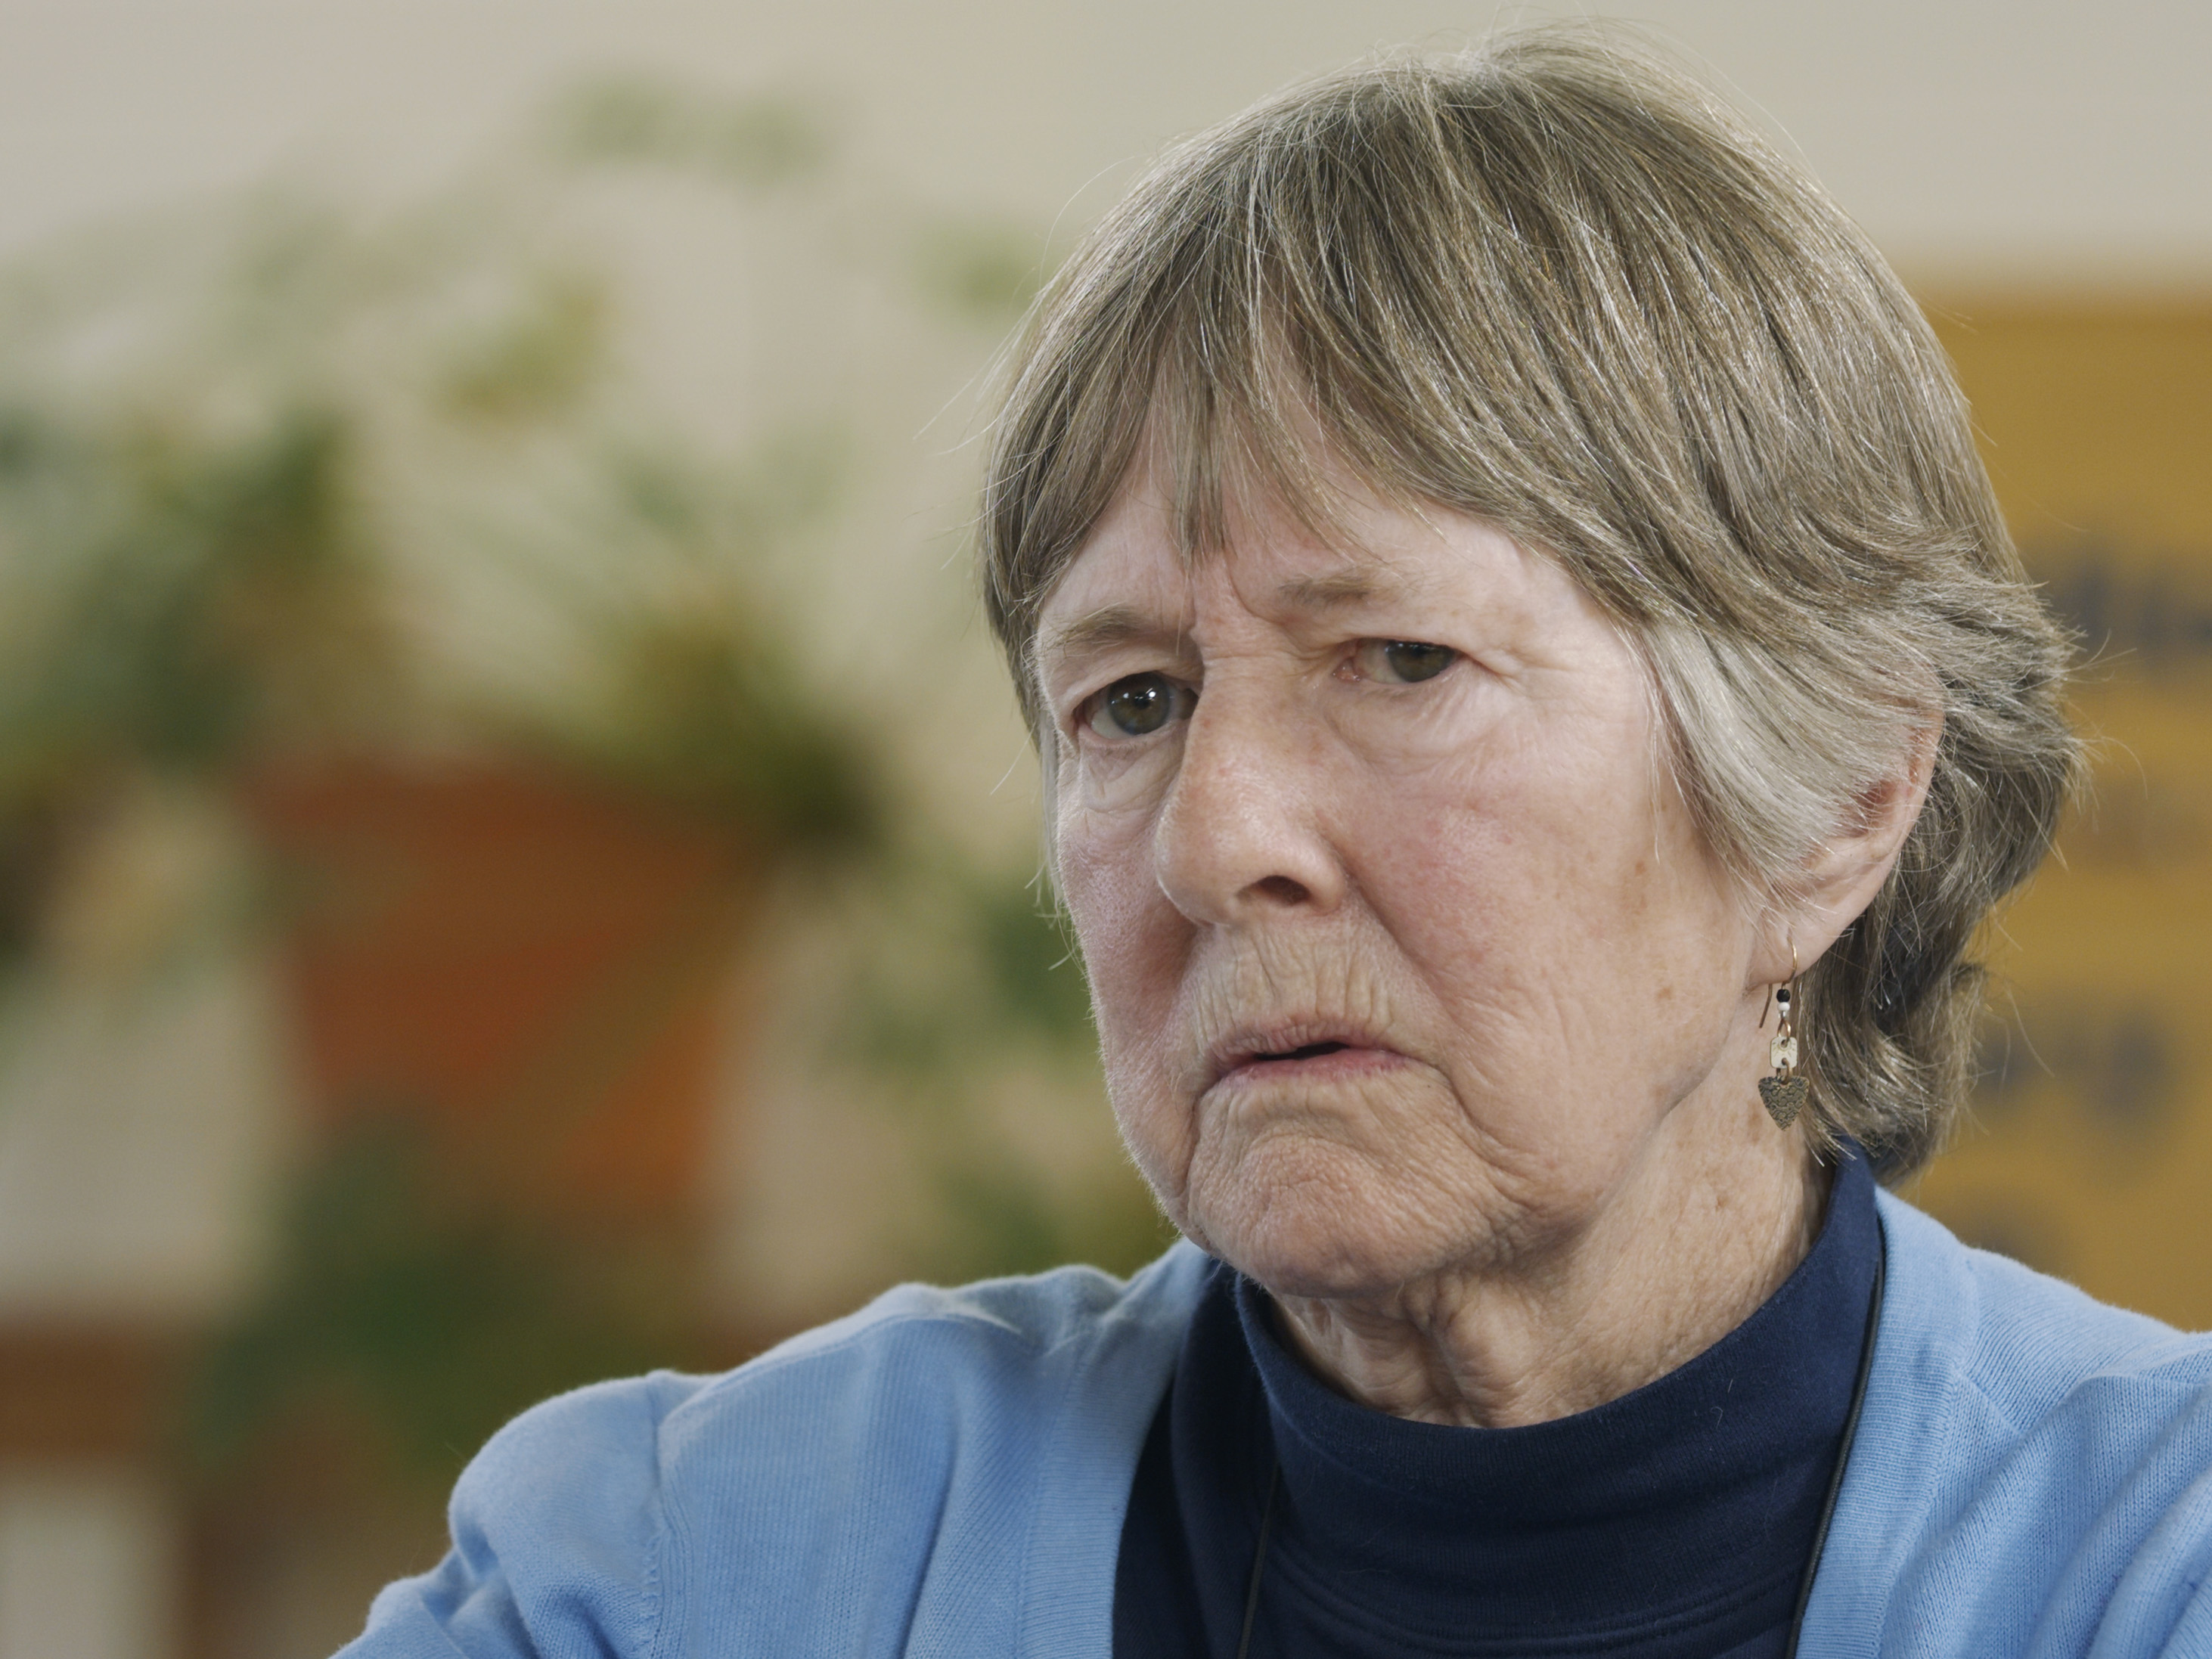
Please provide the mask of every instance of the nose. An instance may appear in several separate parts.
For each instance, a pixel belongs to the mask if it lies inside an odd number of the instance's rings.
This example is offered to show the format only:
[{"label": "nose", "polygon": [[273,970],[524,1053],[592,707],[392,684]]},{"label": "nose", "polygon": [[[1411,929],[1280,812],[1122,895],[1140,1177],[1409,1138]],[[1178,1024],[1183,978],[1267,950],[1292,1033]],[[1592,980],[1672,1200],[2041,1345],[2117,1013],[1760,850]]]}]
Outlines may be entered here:
[{"label": "nose", "polygon": [[1258,688],[1210,684],[1200,698],[1182,738],[1178,769],[1155,823],[1152,851],[1160,888],[1176,908],[1194,923],[1235,925],[1303,910],[1326,912],[1343,900],[1348,877],[1327,833],[1328,784],[1316,735],[1304,732],[1293,714]]}]

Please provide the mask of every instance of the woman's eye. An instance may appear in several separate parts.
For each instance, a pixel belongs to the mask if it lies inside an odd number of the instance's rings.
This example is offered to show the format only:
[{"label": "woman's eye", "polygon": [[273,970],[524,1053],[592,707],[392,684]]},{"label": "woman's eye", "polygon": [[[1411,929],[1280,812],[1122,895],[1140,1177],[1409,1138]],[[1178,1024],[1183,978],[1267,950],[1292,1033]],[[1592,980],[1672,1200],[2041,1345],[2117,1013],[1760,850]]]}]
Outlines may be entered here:
[{"label": "woman's eye", "polygon": [[1187,718],[1196,700],[1192,689],[1157,672],[1132,675],[1115,683],[1089,699],[1079,716],[1080,722],[1101,736],[1111,738],[1139,738],[1154,733],[1176,719]]},{"label": "woman's eye", "polygon": [[1362,677],[1385,684],[1413,684],[1434,678],[1450,665],[1461,653],[1449,647],[1420,641],[1370,640],[1360,642],[1354,653],[1354,663]]}]

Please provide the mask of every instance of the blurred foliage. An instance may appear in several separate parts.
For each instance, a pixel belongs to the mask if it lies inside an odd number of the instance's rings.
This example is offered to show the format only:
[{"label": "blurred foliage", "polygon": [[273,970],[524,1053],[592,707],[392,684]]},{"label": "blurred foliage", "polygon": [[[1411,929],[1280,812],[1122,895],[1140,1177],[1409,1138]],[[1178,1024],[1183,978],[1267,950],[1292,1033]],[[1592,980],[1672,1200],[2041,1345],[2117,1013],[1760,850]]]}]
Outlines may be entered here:
[{"label": "blurred foliage", "polygon": [[585,517],[585,532],[632,572],[626,582],[580,581],[570,591],[569,614],[586,620],[590,649],[557,720],[525,722],[521,739],[633,787],[742,823],[774,852],[811,859],[868,851],[883,835],[882,762],[861,738],[859,711],[805,695],[808,682],[785,627],[744,576],[753,550],[801,535],[840,504],[844,477],[835,436],[786,434],[746,468],[719,479],[703,479],[664,457],[625,451],[609,459],[599,507]]},{"label": "blurred foliage", "polygon": [[963,220],[946,217],[924,222],[915,239],[915,267],[920,289],[954,316],[1000,332],[1021,316],[1049,275],[1040,240],[1027,228],[1002,222]]},{"label": "blurred foliage", "polygon": [[950,1160],[936,1172],[940,1198],[947,1213],[960,1218],[927,1253],[937,1276],[955,1284],[983,1277],[1036,1273],[1070,1262],[1084,1262],[1125,1277],[1164,1252],[1178,1237],[1133,1166],[1123,1167],[1115,1179],[1100,1181],[1076,1204],[1054,1200],[1041,1189],[1034,1170],[1016,1158],[988,1159],[972,1155],[964,1160]]},{"label": "blurred foliage", "polygon": [[998,1133],[990,1114],[996,1089],[1047,1086],[1080,1102],[1100,1124],[1109,1115],[1098,1083],[1088,988],[1062,914],[1041,899],[1038,881],[1012,881],[944,853],[905,862],[863,907],[872,933],[859,938],[833,1052],[870,1079],[920,1131],[919,1148],[938,1200],[939,1225],[911,1247],[918,1270],[949,1280],[1031,1271],[1075,1260],[1126,1273],[1159,1254],[1176,1237],[1134,1168],[1123,1160],[1105,1170],[1090,1170],[1079,1191],[1056,1190],[1031,1158]]},{"label": "blurred foliage", "polygon": [[15,965],[44,937],[74,849],[109,821],[144,777],[204,775],[269,744],[307,739],[338,740],[387,695],[398,666],[348,493],[345,428],[333,417],[301,414],[242,441],[149,428],[88,434],[18,410],[0,464],[0,966]]},{"label": "blurred foliage", "polygon": [[[950,1276],[1024,1270],[1079,1256],[1125,1269],[1158,1252],[1164,1225],[1130,1169],[1054,1186],[999,1130],[992,1100],[1034,1084],[1096,1102],[1096,1068],[1081,969],[1030,885],[985,871],[902,790],[862,693],[830,678],[803,643],[811,560],[836,556],[841,520],[872,463],[834,410],[775,410],[738,441],[708,441],[655,400],[633,366],[636,300],[611,239],[575,230],[574,198],[620,169],[705,181],[738,222],[830,282],[860,275],[927,328],[1003,329],[1047,274],[1043,239],[1016,225],[933,210],[849,174],[834,125],[813,103],[613,79],[557,102],[527,160],[488,182],[384,216],[276,195],[124,230],[0,275],[0,970],[48,960],[82,848],[151,800],[204,804],[293,761],[491,754],[570,770],[715,817],[773,866],[836,866],[854,916],[833,1064],[915,1132],[942,1224],[905,1249],[912,1266]],[[704,1310],[684,1239],[580,1237],[453,1184],[398,1113],[311,1147],[286,1194],[274,1276],[213,1346],[190,1413],[192,1455],[212,1480],[228,1478],[319,1413],[373,1425],[398,1468],[438,1480],[511,1411],[575,1382],[702,1356]],[[216,910],[167,896],[161,914],[200,928]]]},{"label": "blurred foliage", "polygon": [[582,398],[603,367],[610,298],[603,283],[574,272],[554,270],[539,274],[512,313],[454,350],[443,395],[457,414],[486,422],[525,422],[545,411],[572,407]]},{"label": "blurred foliage", "polygon": [[704,1363],[690,1259],[678,1240],[588,1237],[482,1205],[478,1194],[453,1190],[403,1116],[392,1114],[324,1148],[288,1194],[276,1277],[243,1318],[222,1334],[204,1356],[186,1410],[187,1447],[203,1475],[218,1476],[319,1414],[368,1425],[402,1477],[442,1490],[465,1459],[507,1418],[535,1401],[588,1382],[664,1365]]},{"label": "blurred foliage", "polygon": [[[836,133],[820,107],[787,94],[738,97],[654,79],[614,77],[581,86],[554,106],[549,130],[553,149],[586,167],[642,167],[696,175],[753,195],[812,182],[836,168],[840,151]],[[849,241],[902,277],[941,315],[1000,334],[1019,317],[1051,272],[1044,239],[1032,227],[1009,219],[924,209],[892,192],[870,199]]]},{"label": "blurred foliage", "polygon": [[[348,495],[344,425],[333,416],[301,413],[243,442],[197,441],[184,434],[131,432],[104,441],[48,430],[19,447],[0,486],[0,517],[12,555],[4,571],[10,620],[0,662],[0,801],[32,798],[91,767],[135,763],[167,769],[220,767],[267,735],[307,726],[343,727],[352,700],[378,696],[394,672],[374,580]],[[27,533],[15,510],[23,494],[38,495],[40,523]]]},{"label": "blurred foliage", "polygon": [[723,181],[755,190],[785,184],[819,173],[835,154],[832,133],[819,111],[799,99],[774,95],[739,96],[672,85],[658,78],[622,77],[596,81],[574,90],[552,110],[551,135],[556,150],[580,162],[655,166],[700,171]]},{"label": "blurred foliage", "polygon": [[[584,251],[531,230],[497,198],[373,227],[291,202],[256,204],[215,228],[173,228],[128,250],[110,246],[0,281],[0,949],[2,967],[36,944],[70,834],[133,772],[230,776],[301,755],[494,750],[541,758],[720,816],[770,858],[847,855],[865,849],[881,817],[879,766],[861,737],[862,714],[787,648],[777,563],[842,508],[846,477],[819,434],[768,428],[750,453],[701,460],[675,423],[641,407],[619,360],[619,286]],[[753,116],[716,124],[694,113],[640,128],[717,146],[726,159],[781,127]]]},{"label": "blurred foliage", "polygon": [[930,941],[927,953],[910,962],[889,947],[868,952],[841,1049],[890,1075],[957,1080],[966,1056],[1027,1044],[1055,1059],[1088,1055],[1093,1039],[1087,988],[1060,915],[1041,902],[1034,885],[996,881],[952,858],[902,871],[896,890],[872,896],[870,908],[897,932]]},{"label": "blurred foliage", "polygon": [[862,840],[872,830],[877,811],[867,757],[855,735],[823,711],[791,698],[787,689],[799,679],[783,646],[744,620],[725,621],[708,611],[689,618],[627,620],[610,641],[610,683],[605,728],[575,750],[611,775],[686,804],[738,816],[775,847],[818,854]]}]

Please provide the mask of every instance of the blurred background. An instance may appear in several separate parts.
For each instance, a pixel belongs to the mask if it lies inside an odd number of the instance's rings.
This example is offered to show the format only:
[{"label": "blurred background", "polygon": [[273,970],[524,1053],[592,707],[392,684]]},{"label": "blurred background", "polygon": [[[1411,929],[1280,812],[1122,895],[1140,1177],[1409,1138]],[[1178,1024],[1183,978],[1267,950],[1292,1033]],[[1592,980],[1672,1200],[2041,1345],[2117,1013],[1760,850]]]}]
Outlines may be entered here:
[{"label": "blurred background", "polygon": [[[1035,769],[973,602],[966,531],[990,361],[1034,288],[1157,147],[1295,77],[1394,42],[1454,46],[1516,16],[1414,0],[757,4],[9,0],[0,28],[0,1659],[297,1659],[349,1638],[377,1584],[436,1559],[443,1494],[468,1452],[520,1405],[575,1382],[652,1365],[723,1366],[904,1276],[966,1277],[1083,1257],[1126,1271],[1166,1237],[1114,1138],[1094,1072],[1079,975],[1037,886]],[[2002,971],[1973,1123],[1915,1194],[1966,1236],[2175,1322],[2212,1326],[2212,979],[2196,953],[2212,909],[2212,112],[2200,84],[2212,13],[2169,0],[2103,6],[1884,0],[1844,8],[1665,0],[1633,14],[1696,58],[1811,163],[1914,284],[1956,357],[2023,549],[2094,655],[2079,708],[2100,742],[2097,798],[1990,942]]]}]

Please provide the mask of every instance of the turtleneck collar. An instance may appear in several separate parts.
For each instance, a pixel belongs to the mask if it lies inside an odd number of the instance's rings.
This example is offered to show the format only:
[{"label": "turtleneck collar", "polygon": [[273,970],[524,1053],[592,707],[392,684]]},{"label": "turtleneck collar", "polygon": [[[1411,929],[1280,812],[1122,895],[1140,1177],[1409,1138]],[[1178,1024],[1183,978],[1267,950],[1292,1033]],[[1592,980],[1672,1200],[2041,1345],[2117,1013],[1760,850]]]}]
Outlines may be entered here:
[{"label": "turtleneck collar", "polygon": [[[1220,1267],[1201,1304],[1133,1494],[1116,1603],[1139,1577],[1171,1570],[1224,1583],[1237,1624],[1268,1483],[1281,1471],[1254,1652],[1635,1653],[1699,1656],[1781,1650],[1765,1634],[1786,1624],[1814,1540],[1850,1409],[1880,1253],[1873,1184],[1863,1158],[1851,1156],[1839,1168],[1820,1237],[1789,1279],[1741,1325],[1675,1371],[1592,1411],[1531,1426],[1481,1431],[1406,1421],[1353,1404],[1320,1382],[1285,1346],[1264,1291]],[[1221,1583],[1193,1582],[1158,1605],[1182,1606],[1208,1630],[1207,1645],[1155,1651],[1220,1651]],[[1132,1528],[1164,1525],[1155,1486],[1166,1475],[1182,1565],[1133,1538]]]}]

